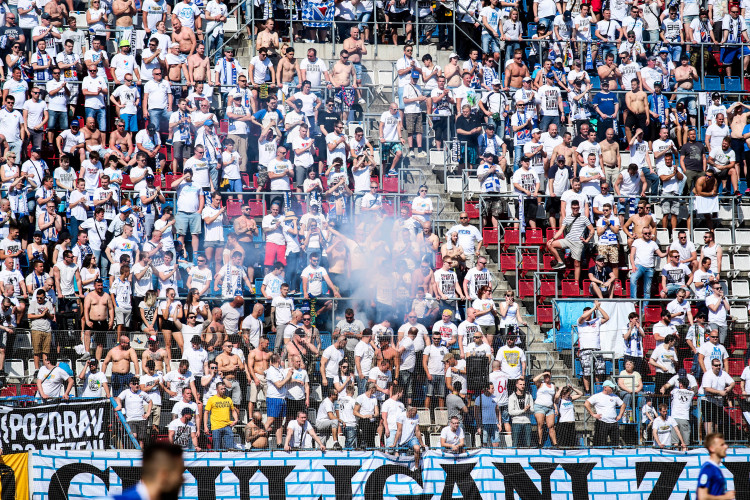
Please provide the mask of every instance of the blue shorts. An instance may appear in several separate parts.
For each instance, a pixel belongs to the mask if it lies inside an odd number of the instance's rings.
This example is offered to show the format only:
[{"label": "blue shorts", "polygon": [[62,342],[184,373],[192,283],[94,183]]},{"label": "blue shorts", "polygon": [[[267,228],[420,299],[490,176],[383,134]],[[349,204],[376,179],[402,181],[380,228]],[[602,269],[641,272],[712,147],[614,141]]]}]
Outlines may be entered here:
[{"label": "blue shorts", "polygon": [[500,415],[502,423],[509,423],[511,422],[511,418],[508,409],[508,405],[503,405],[505,406],[500,406]]},{"label": "blue shorts", "polygon": [[485,446],[490,443],[500,443],[500,435],[498,427],[496,423],[491,424],[483,425],[482,428],[482,442]]},{"label": "blue shorts", "polygon": [[432,375],[432,381],[427,381],[427,391],[426,396],[430,396],[444,397],[446,392],[445,379],[444,375]]},{"label": "blue shorts", "polygon": [[356,78],[359,83],[362,80],[363,66],[361,63],[353,63],[353,65],[355,69]]},{"label": "blue shorts", "polygon": [[554,408],[550,406],[539,405],[535,403],[533,409],[533,413],[536,414],[542,414],[546,416],[553,415],[554,415]]},{"label": "blue shorts", "polygon": [[68,115],[67,111],[57,111],[49,110],[48,130],[53,131],[60,131],[64,130],[68,128]]},{"label": "blue shorts", "polygon": [[121,114],[120,117],[125,123],[125,131],[134,132],[138,132],[139,128],[138,127],[137,119],[137,115],[133,114]]},{"label": "blue shorts", "polygon": [[416,437],[413,437],[406,443],[401,446],[402,448],[404,447],[408,447],[409,449],[413,449],[414,447],[421,446],[419,439],[415,436]]},{"label": "blue shorts", "polygon": [[233,193],[240,193],[243,191],[242,186],[242,180],[240,179],[227,179],[227,180],[229,184],[226,190],[226,192]]},{"label": "blue shorts", "polygon": [[185,235],[189,233],[192,234],[201,234],[201,228],[202,222],[200,214],[196,213],[189,213],[177,211],[175,215],[175,226],[178,235]]},{"label": "blue shorts", "polygon": [[283,418],[286,414],[286,399],[269,398],[266,402],[267,402],[267,417],[274,418]]}]

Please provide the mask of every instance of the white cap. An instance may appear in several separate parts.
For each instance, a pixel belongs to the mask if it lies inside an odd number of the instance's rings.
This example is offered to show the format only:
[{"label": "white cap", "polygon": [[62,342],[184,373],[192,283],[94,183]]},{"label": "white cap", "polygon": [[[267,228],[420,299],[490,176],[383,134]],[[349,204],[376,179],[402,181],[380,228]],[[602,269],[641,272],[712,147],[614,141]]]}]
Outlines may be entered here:
[{"label": "white cap", "polygon": [[458,55],[456,53],[452,53],[449,55],[449,59],[453,58],[457,58],[458,60]]},{"label": "white cap", "polygon": [[494,78],[491,83],[493,86],[496,85],[500,85],[501,83],[501,82],[498,78]]},{"label": "white cap", "polygon": [[541,130],[539,128],[535,128],[532,130],[532,134],[539,133],[541,133]]}]

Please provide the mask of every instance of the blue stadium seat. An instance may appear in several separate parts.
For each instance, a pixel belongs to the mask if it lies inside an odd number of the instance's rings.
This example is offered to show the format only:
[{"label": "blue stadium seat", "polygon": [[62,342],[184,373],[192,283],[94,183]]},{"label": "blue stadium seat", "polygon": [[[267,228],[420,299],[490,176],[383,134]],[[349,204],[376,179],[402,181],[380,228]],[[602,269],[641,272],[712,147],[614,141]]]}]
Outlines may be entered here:
[{"label": "blue stadium seat", "polygon": [[644,382],[643,385],[643,392],[652,393],[656,392],[655,391],[655,383],[651,382]]},{"label": "blue stadium seat", "polygon": [[329,332],[320,332],[321,340],[321,349],[325,349],[331,345],[332,343],[332,334]]},{"label": "blue stadium seat", "polygon": [[743,92],[742,83],[740,77],[736,77],[726,76],[724,80],[725,92]]},{"label": "blue stadium seat", "polygon": [[528,34],[528,38],[533,38],[533,36],[537,34],[538,30],[538,26],[537,23],[528,23],[527,28]]},{"label": "blue stadium seat", "polygon": [[600,80],[599,76],[594,76],[590,78],[592,87],[592,89],[597,90],[599,90],[601,88],[600,84]]},{"label": "blue stadium seat", "polygon": [[719,76],[704,76],[704,84],[705,88],[704,90],[708,92],[712,92],[716,91],[720,92],[722,91],[721,80]]}]

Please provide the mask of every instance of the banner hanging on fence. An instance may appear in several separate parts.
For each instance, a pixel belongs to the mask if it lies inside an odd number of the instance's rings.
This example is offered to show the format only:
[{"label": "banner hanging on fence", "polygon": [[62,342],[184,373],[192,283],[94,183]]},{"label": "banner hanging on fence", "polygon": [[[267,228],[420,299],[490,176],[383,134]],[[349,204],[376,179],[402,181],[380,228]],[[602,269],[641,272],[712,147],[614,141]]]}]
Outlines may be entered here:
[{"label": "banner hanging on fence", "polygon": [[[428,500],[434,499],[497,500],[510,499],[623,500],[627,499],[684,500],[695,492],[699,470],[709,457],[703,449],[686,453],[647,449],[585,450],[541,450],[483,449],[456,456],[431,450],[426,452],[422,471],[410,470],[411,457],[398,457],[376,452],[332,452],[186,453],[184,485],[179,498],[185,500],[212,500],[223,499],[256,500]],[[91,452],[69,451],[34,452],[32,456],[33,500],[82,500],[119,492],[137,483],[140,477],[140,453],[133,451],[112,450]],[[730,489],[736,490],[738,499],[750,500],[750,448],[730,449],[723,468]]]},{"label": "banner hanging on fence", "polygon": [[71,401],[59,400],[53,403],[36,404],[28,401],[21,402],[17,405],[5,403],[0,405],[0,444],[5,451],[107,449],[110,445],[110,426],[112,410],[111,403],[106,399],[91,399],[93,400]]},{"label": "banner hanging on fence", "polygon": [[9,454],[0,456],[0,500],[29,500],[29,475],[28,464],[29,456],[26,452],[25,453]]}]

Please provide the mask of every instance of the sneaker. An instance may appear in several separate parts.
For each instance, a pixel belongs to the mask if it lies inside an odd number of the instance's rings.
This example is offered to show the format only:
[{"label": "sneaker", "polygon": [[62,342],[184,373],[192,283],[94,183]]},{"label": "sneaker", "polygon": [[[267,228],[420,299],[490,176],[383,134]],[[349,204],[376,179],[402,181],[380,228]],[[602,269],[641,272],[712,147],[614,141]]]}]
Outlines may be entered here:
[{"label": "sneaker", "polygon": [[744,194],[746,196],[750,196],[750,188],[746,189],[746,190]]},{"label": "sneaker", "polygon": [[332,449],[333,450],[337,451],[341,451],[342,449],[341,444],[337,442],[333,444]]},{"label": "sneaker", "polygon": [[739,191],[736,191],[734,195],[737,197],[742,197],[742,193],[738,190]]},{"label": "sneaker", "polygon": [[389,177],[393,177],[397,176],[397,171],[394,169],[392,169],[388,171],[387,176]]},{"label": "sneaker", "polygon": [[427,157],[427,153],[425,151],[421,151],[415,155],[419,158],[425,158]]},{"label": "sneaker", "polygon": [[91,353],[87,351],[81,356],[80,361],[86,361],[91,358]]},{"label": "sneaker", "polygon": [[413,158],[415,157],[415,150],[410,150],[408,154],[408,157]]},{"label": "sneaker", "polygon": [[562,269],[566,268],[566,264],[564,262],[560,261],[559,261],[553,265],[553,269]]}]

